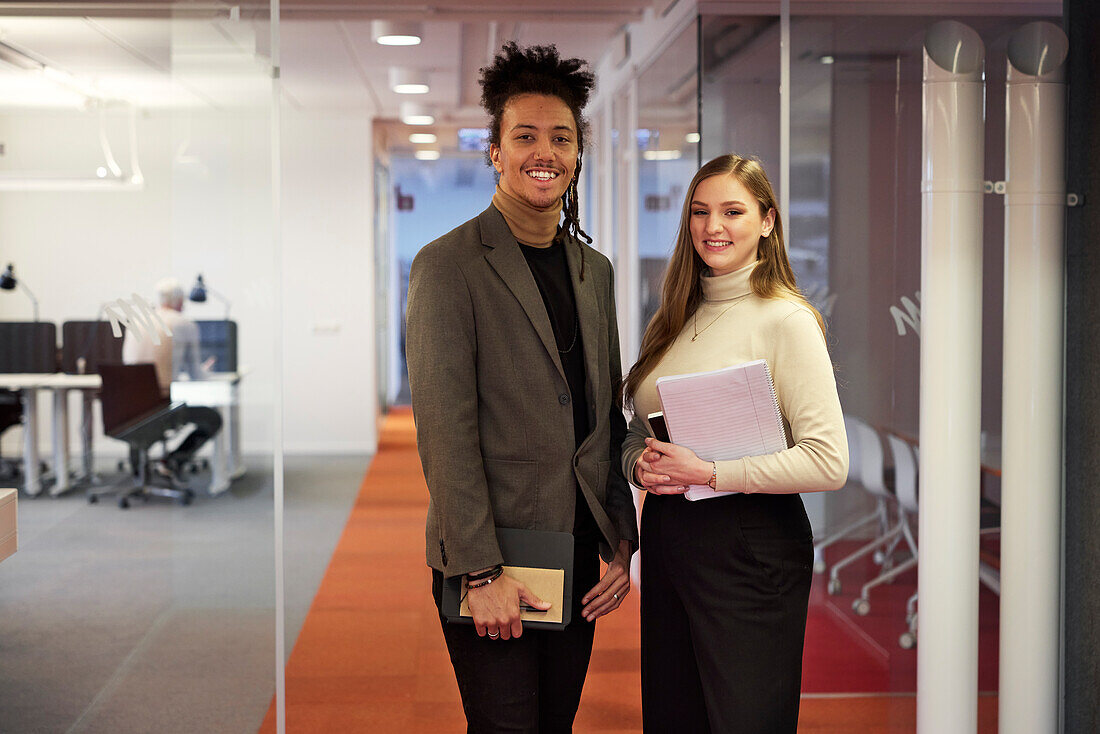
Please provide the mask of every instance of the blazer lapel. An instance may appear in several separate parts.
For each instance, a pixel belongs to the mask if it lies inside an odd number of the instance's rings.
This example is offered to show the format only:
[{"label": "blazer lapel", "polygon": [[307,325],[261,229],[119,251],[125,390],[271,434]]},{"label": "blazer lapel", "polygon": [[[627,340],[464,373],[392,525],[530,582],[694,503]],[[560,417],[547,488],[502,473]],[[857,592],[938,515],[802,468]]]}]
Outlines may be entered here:
[{"label": "blazer lapel", "polygon": [[594,407],[600,404],[599,399],[598,388],[602,383],[599,372],[600,338],[600,330],[601,316],[592,276],[591,269],[587,269],[586,278],[582,281],[580,277],[582,256],[580,243],[568,238],[564,245],[571,278],[584,352],[587,390],[590,420],[594,418]]},{"label": "blazer lapel", "polygon": [[508,228],[504,218],[491,204],[478,218],[482,237],[482,244],[490,248],[485,257],[519,302],[563,379],[565,377],[557,349],[557,345],[545,306],[535,280],[514,236]]}]

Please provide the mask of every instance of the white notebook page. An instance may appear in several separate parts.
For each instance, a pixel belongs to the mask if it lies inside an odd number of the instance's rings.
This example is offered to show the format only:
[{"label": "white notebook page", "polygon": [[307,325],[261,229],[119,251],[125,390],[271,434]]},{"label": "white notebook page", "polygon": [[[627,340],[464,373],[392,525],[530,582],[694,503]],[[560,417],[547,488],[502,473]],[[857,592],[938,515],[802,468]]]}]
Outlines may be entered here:
[{"label": "white notebook page", "polygon": [[[690,448],[705,461],[735,460],[743,457],[774,453],[787,448],[785,433],[769,370],[765,360],[757,360],[713,371],[657,378],[656,385],[670,437],[674,443]],[[692,485],[686,496],[690,500],[727,495],[704,485]]]}]

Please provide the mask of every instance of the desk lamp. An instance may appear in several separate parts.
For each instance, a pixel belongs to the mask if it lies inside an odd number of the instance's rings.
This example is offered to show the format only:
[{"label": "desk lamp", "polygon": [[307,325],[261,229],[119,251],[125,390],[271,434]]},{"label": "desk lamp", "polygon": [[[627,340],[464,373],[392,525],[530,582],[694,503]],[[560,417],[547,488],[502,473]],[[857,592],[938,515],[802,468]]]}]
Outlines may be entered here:
[{"label": "desk lamp", "polygon": [[229,320],[230,301],[217,291],[205,284],[203,277],[200,273],[189,295],[189,300],[198,303],[204,303],[207,299],[207,291],[225,304],[225,320]]},{"label": "desk lamp", "polygon": [[19,285],[30,299],[32,303],[34,318],[35,323],[39,321],[39,312],[38,303],[32,292],[28,289],[26,285],[18,281],[14,274],[13,264],[9,263],[6,269],[0,275],[0,289],[5,290],[13,290]]}]

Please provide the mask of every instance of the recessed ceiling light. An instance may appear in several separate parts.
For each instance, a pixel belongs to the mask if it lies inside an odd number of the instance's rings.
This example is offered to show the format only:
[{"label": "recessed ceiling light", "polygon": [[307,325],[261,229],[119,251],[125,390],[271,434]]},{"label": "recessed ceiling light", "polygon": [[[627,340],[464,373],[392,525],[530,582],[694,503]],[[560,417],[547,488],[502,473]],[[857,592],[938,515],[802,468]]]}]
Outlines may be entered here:
[{"label": "recessed ceiling light", "polygon": [[437,135],[430,133],[413,133],[409,135],[409,142],[416,144],[432,144],[437,142]]},{"label": "recessed ceiling light", "polygon": [[419,160],[429,161],[434,160],[438,160],[440,157],[440,151],[436,150],[419,150],[414,152],[414,157]]},{"label": "recessed ceiling light", "polygon": [[835,63],[835,58],[831,55],[823,55],[819,57],[819,61],[821,64],[830,65]]},{"label": "recessed ceiling light", "polygon": [[643,159],[650,161],[663,161],[679,159],[682,155],[681,151],[677,150],[648,150],[643,152]]},{"label": "recessed ceiling light", "polygon": [[410,125],[429,125],[434,124],[435,120],[434,116],[430,114],[428,109],[422,105],[414,102],[402,102],[400,106],[400,118],[403,123]]},{"label": "recessed ceiling light", "polygon": [[417,45],[421,43],[423,34],[421,24],[416,22],[382,21],[377,20],[371,22],[371,29],[372,39],[380,45],[399,46],[406,46]]},{"label": "recessed ceiling light", "polygon": [[425,94],[430,91],[427,72],[404,68],[392,67],[389,73],[390,87],[395,93],[404,94]]},{"label": "recessed ceiling light", "polygon": [[701,138],[700,133],[696,132],[686,133],[685,141],[690,144],[695,144],[700,142]]}]

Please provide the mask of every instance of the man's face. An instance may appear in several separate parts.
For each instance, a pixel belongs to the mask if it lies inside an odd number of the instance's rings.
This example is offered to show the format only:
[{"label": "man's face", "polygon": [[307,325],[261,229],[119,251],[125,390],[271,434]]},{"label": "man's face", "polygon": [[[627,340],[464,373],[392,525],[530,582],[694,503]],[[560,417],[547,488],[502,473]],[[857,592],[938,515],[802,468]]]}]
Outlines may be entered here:
[{"label": "man's face", "polygon": [[503,190],[539,208],[547,208],[563,196],[573,178],[578,158],[578,138],[575,119],[568,106],[557,96],[537,94],[522,94],[514,97],[507,102],[502,115],[500,145],[490,144],[490,158],[500,177],[500,185]]}]

